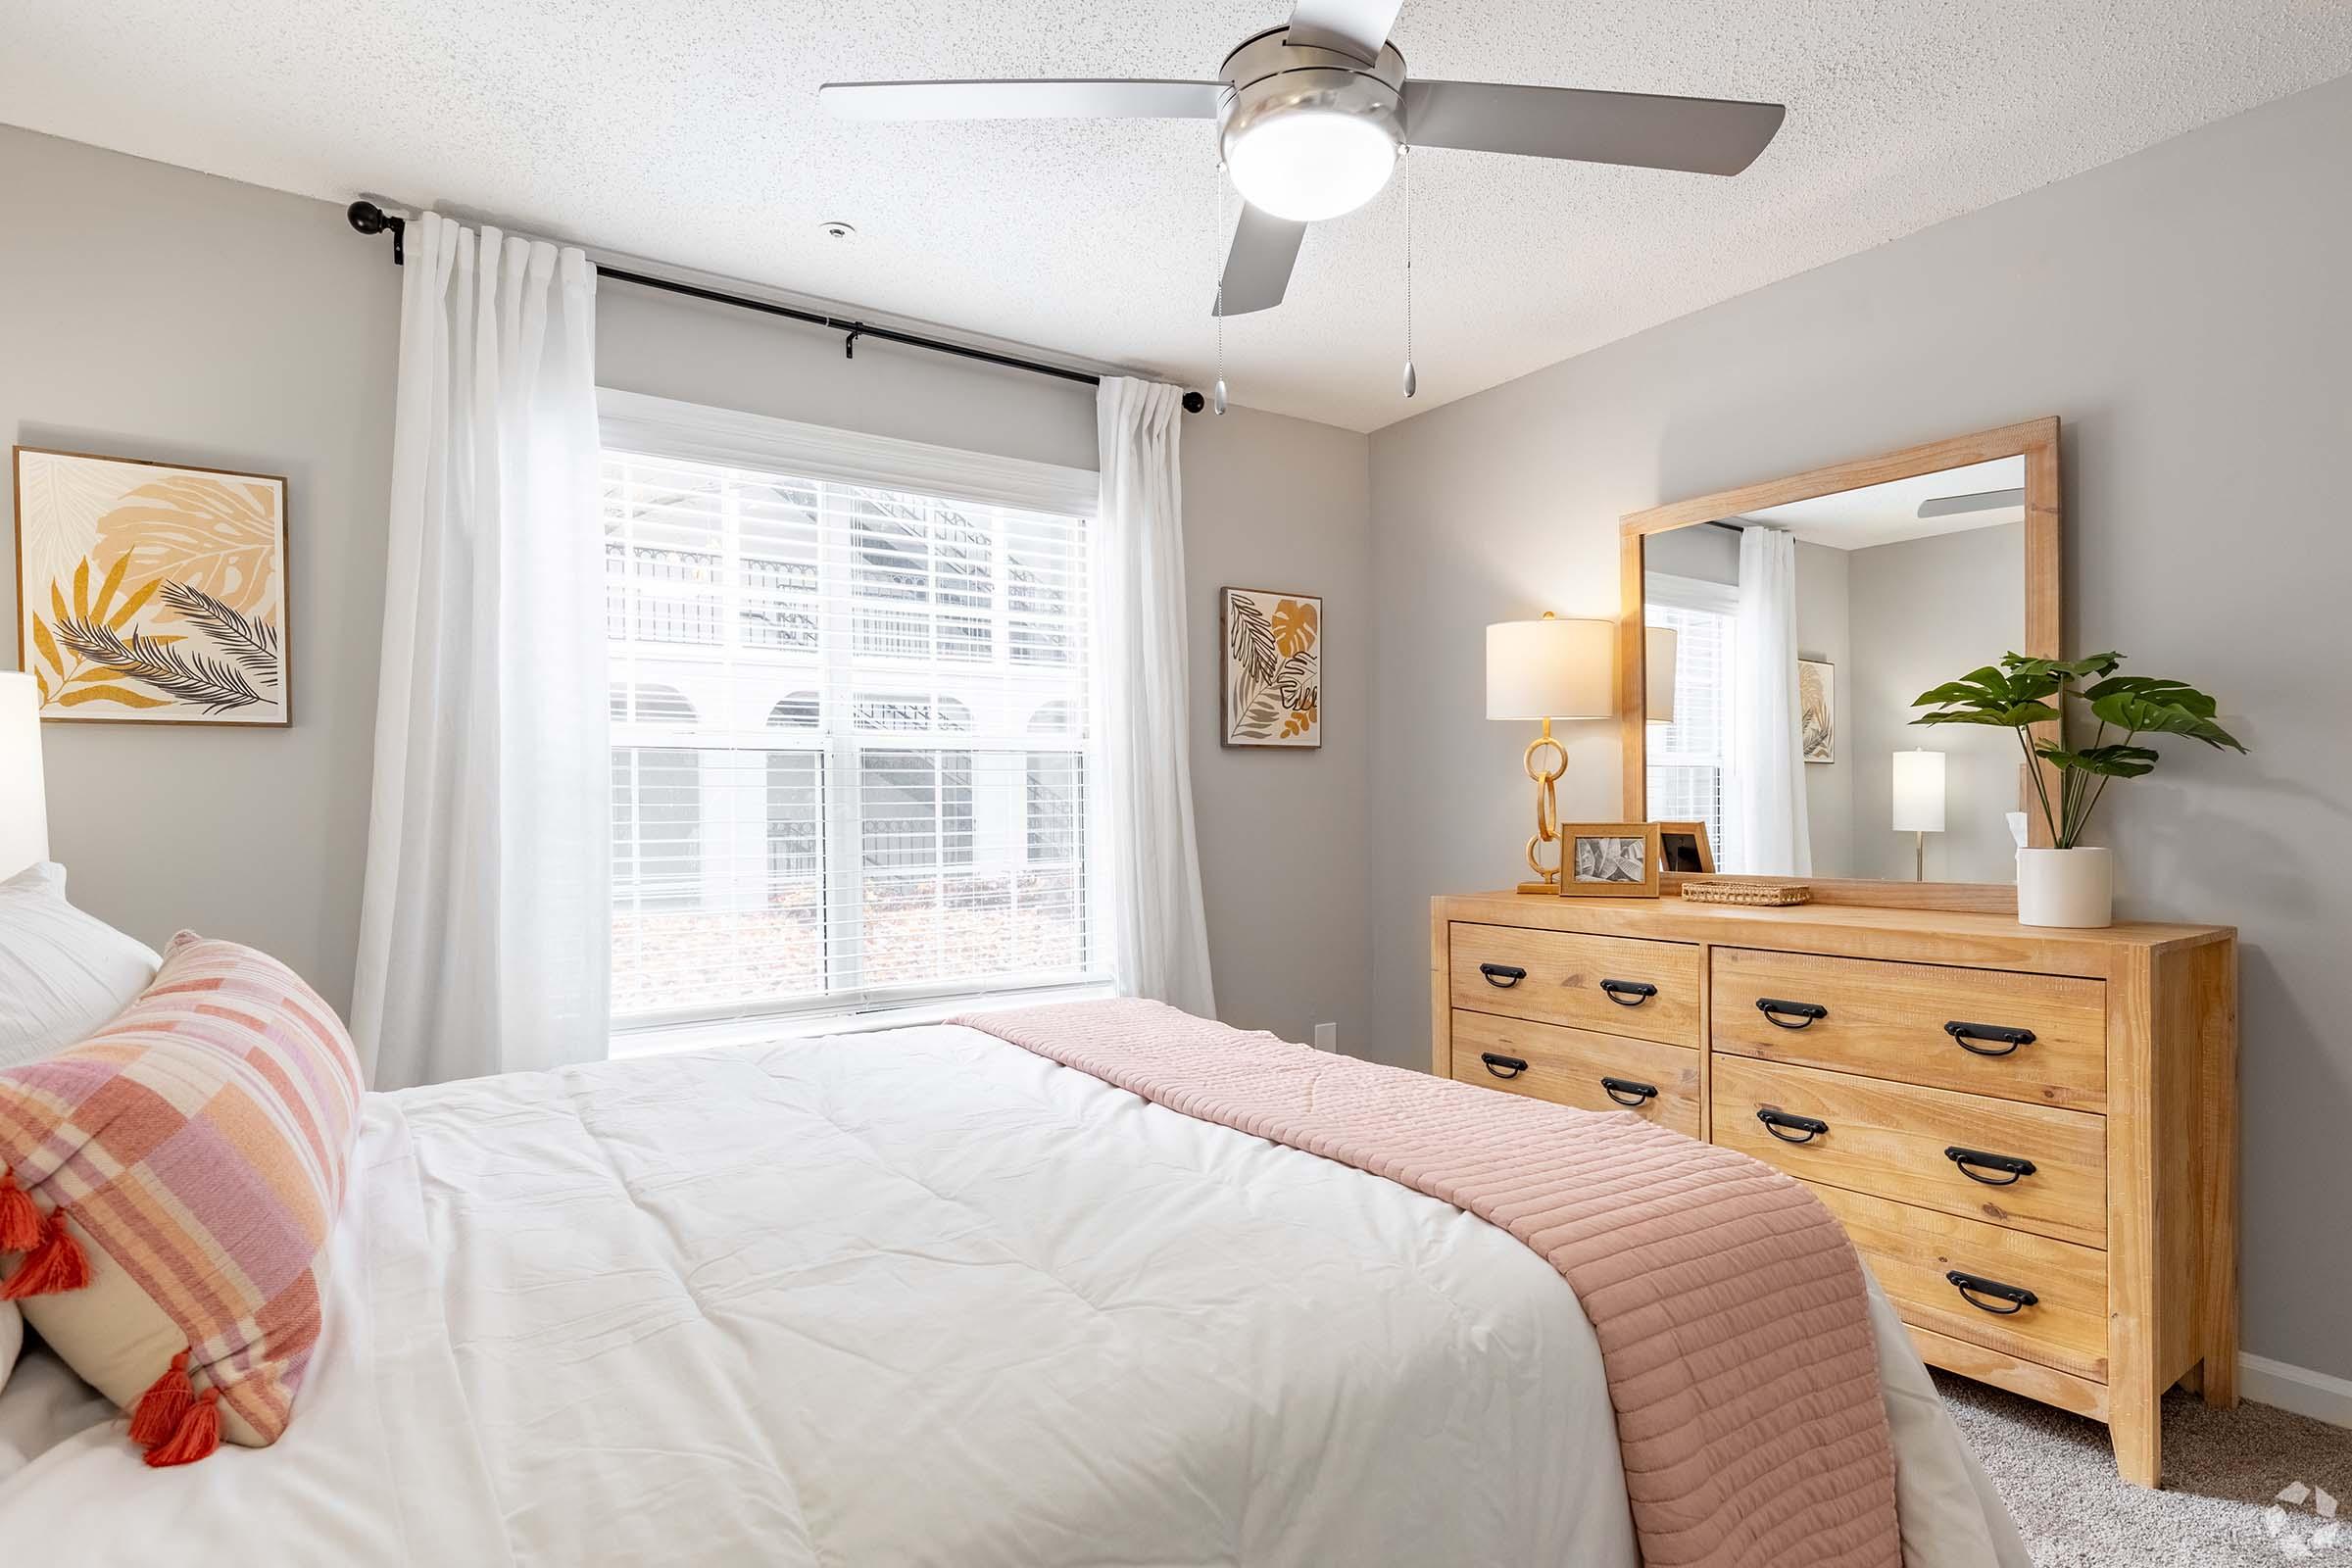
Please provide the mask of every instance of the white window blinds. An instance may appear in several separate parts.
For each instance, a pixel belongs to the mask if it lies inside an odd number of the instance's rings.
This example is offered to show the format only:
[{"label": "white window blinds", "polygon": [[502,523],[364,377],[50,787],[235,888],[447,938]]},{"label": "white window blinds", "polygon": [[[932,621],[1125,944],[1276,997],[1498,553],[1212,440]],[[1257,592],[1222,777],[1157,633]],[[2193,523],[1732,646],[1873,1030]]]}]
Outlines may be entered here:
[{"label": "white window blinds", "polygon": [[610,426],[602,479],[612,726],[613,1016],[631,1024],[833,1007],[1083,981],[1097,976],[1087,876],[1087,524],[1083,518],[719,462],[614,450]]},{"label": "white window blinds", "polygon": [[1683,581],[1651,573],[1645,590],[1644,622],[1677,631],[1674,722],[1648,727],[1648,817],[1652,820],[1705,821],[1717,867],[1728,871],[1740,865],[1740,848],[1728,842],[1724,796],[1729,749],[1734,598],[1714,585]]}]

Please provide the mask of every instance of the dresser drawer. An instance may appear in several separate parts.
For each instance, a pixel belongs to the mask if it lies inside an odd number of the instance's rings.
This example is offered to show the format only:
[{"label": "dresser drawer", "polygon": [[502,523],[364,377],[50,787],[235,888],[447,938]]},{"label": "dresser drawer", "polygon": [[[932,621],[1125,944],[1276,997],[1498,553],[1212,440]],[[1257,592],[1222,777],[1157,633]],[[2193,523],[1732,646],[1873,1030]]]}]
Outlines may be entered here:
[{"label": "dresser drawer", "polygon": [[[1901,1318],[1909,1324],[2098,1382],[2108,1382],[2106,1252],[1819,1184],[1808,1185],[1840,1221]],[[1953,1270],[2034,1294],[2034,1304],[2024,1305],[1979,1293],[1998,1313],[1973,1306],[1947,1275]]]},{"label": "dresser drawer", "polygon": [[1449,930],[1450,997],[1455,1007],[1685,1046],[1697,1046],[1700,1029],[1698,948],[1683,944],[1455,922]]},{"label": "dresser drawer", "polygon": [[1711,1020],[1714,1049],[1721,1052],[2043,1104],[2094,1110],[2105,1107],[2105,984],[2089,979],[1732,948],[1712,949]]},{"label": "dresser drawer", "polygon": [[1696,1138],[1700,1127],[1700,1054],[1699,1050],[1456,1009],[1451,1020],[1452,1076],[1457,1080],[1593,1110],[1629,1109],[1667,1128]]},{"label": "dresser drawer", "polygon": [[[1713,1072],[1714,1141],[1810,1180],[2095,1248],[2106,1245],[2105,1118],[2099,1115],[1721,1054]],[[1827,1129],[1760,1120],[1759,1110],[1821,1122]],[[1950,1156],[1951,1149],[1969,1153],[1966,1162]]]}]

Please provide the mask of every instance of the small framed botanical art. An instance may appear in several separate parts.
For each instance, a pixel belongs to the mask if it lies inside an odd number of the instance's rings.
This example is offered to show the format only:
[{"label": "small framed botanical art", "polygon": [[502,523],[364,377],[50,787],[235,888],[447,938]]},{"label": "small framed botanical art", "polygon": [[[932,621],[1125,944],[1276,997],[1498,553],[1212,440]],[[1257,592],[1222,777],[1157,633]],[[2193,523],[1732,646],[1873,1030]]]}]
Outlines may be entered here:
[{"label": "small framed botanical art", "polygon": [[1316,596],[1234,587],[1220,589],[1221,738],[1225,747],[1317,748],[1321,747],[1322,601]]},{"label": "small framed botanical art", "polygon": [[1833,763],[1837,760],[1836,699],[1835,665],[1827,661],[1799,659],[1799,712],[1802,760],[1807,763]]},{"label": "small framed botanical art", "polygon": [[282,727],[291,723],[286,560],[286,481],[281,477],[17,446],[14,450],[20,667],[35,676],[41,717],[48,720]]},{"label": "small framed botanical art", "polygon": [[1658,823],[1592,823],[1559,825],[1558,834],[1562,844],[1560,893],[1564,897],[1625,897],[1655,898],[1660,895],[1661,831]]},{"label": "small framed botanical art", "polygon": [[1706,823],[1702,821],[1662,821],[1658,823],[1661,842],[1661,873],[1667,875],[1713,874],[1715,867]]}]

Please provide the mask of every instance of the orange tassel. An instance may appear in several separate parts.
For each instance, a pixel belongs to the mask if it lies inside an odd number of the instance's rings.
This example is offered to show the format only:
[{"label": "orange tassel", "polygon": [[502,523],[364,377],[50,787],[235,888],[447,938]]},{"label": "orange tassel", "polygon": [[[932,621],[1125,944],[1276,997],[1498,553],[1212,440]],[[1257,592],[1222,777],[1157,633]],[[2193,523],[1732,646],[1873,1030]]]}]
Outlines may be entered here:
[{"label": "orange tassel", "polygon": [[170,1366],[142,1396],[133,1410],[129,1427],[129,1439],[144,1449],[162,1444],[175,1433],[197,1398],[187,1369],[190,1352],[184,1349],[173,1356]]},{"label": "orange tassel", "polygon": [[0,1300],[16,1300],[31,1297],[65,1293],[86,1288],[91,1281],[88,1261],[78,1243],[67,1232],[63,1207],[51,1210],[44,1235],[36,1248],[27,1252],[15,1274],[0,1289]]},{"label": "orange tassel", "polygon": [[39,1244],[42,1226],[40,1212],[32,1198],[17,1182],[13,1171],[0,1170],[0,1252],[20,1252],[31,1250]]},{"label": "orange tassel", "polygon": [[169,1440],[146,1450],[144,1461],[148,1466],[160,1468],[193,1463],[214,1453],[220,1446],[219,1418],[217,1408],[219,1389],[209,1387],[189,1407]]}]

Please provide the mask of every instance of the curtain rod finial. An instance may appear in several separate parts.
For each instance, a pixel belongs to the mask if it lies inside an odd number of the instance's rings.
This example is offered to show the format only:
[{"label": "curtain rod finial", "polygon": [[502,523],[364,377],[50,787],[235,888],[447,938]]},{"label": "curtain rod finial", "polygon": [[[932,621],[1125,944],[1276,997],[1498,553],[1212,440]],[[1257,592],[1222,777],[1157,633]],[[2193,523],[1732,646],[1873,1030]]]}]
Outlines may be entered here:
[{"label": "curtain rod finial", "polygon": [[405,220],[385,213],[376,203],[362,199],[349,205],[345,214],[350,226],[360,234],[369,236],[388,231],[393,235],[393,259],[396,265],[405,265]]},{"label": "curtain rod finial", "polygon": [[1195,414],[1201,412],[1206,405],[1204,396],[1197,390],[1188,390],[1183,394],[1182,407],[1186,413]]}]

